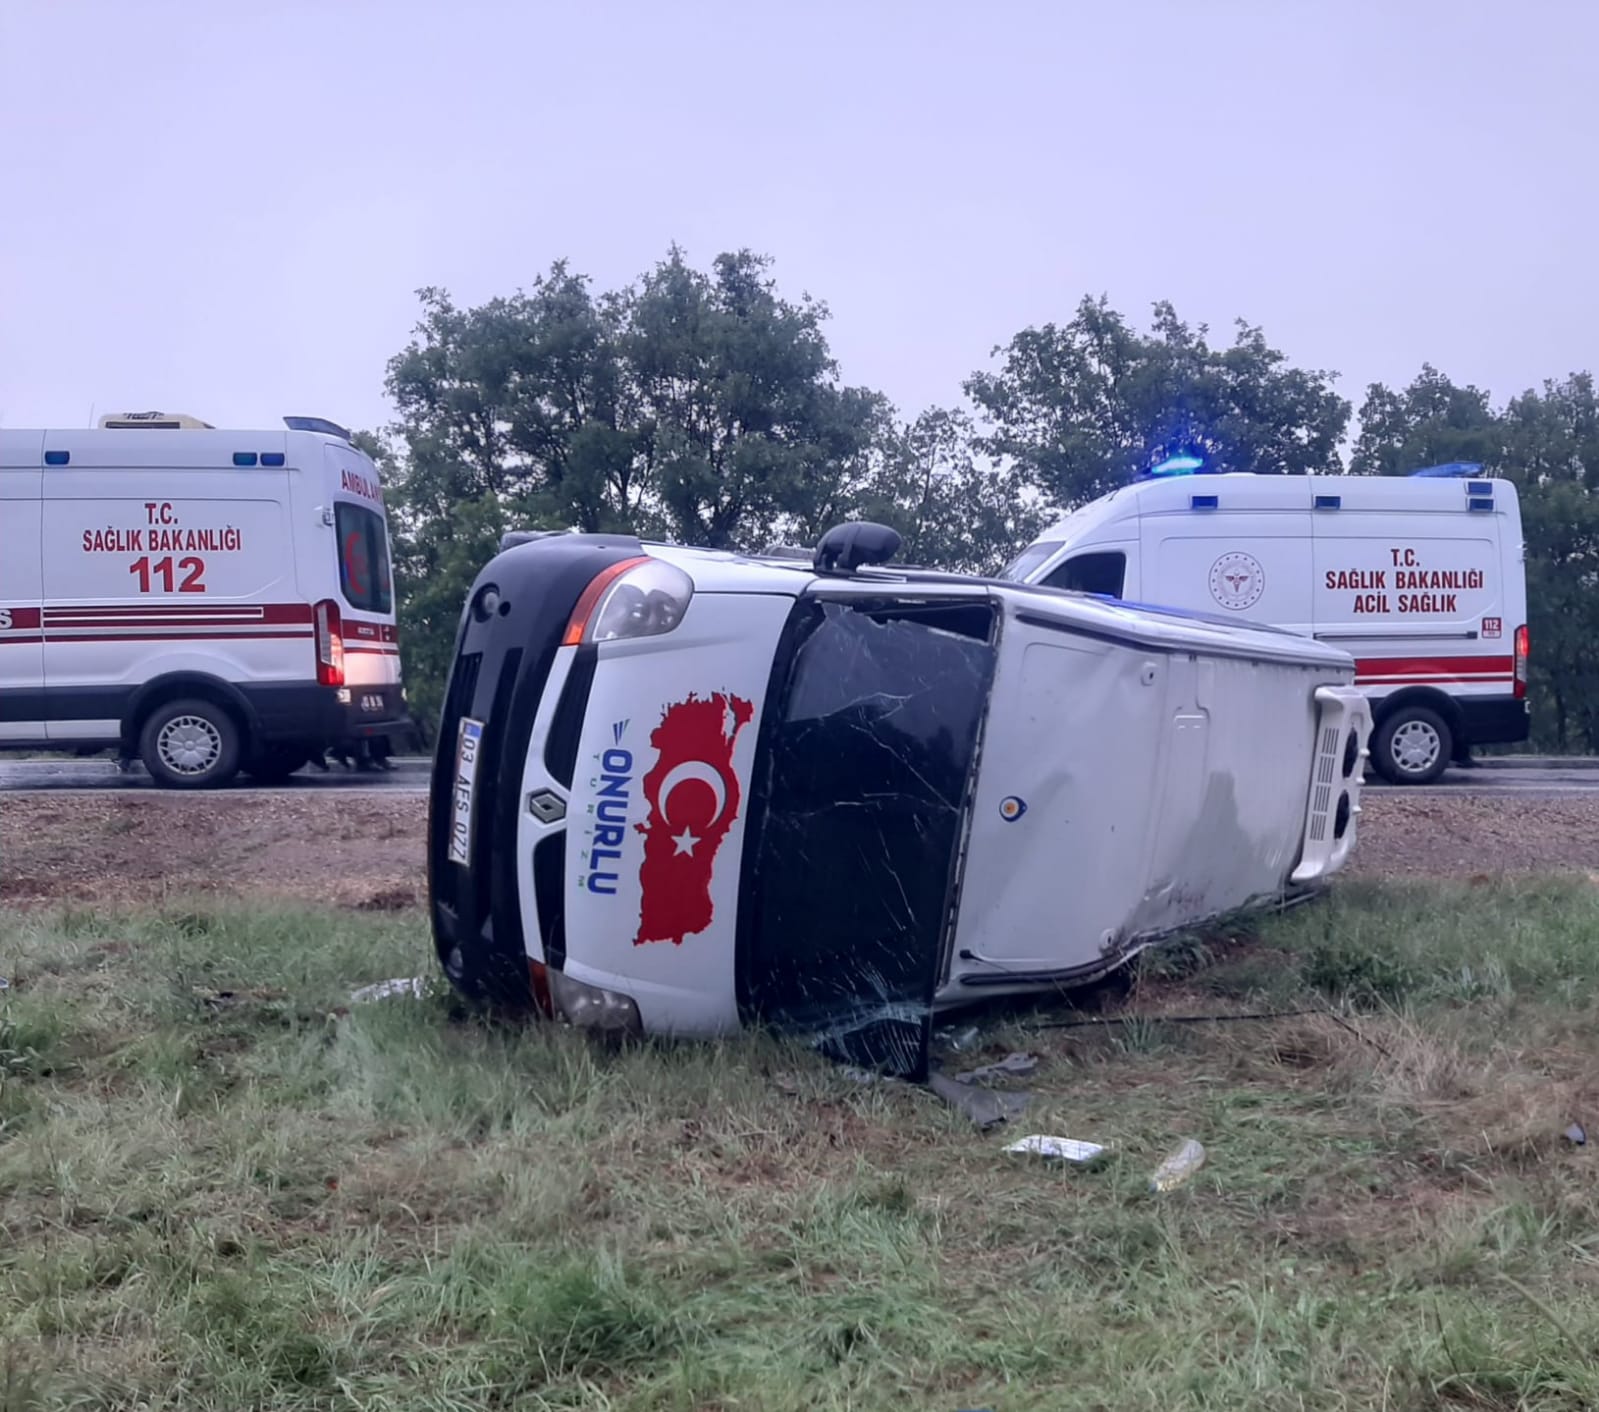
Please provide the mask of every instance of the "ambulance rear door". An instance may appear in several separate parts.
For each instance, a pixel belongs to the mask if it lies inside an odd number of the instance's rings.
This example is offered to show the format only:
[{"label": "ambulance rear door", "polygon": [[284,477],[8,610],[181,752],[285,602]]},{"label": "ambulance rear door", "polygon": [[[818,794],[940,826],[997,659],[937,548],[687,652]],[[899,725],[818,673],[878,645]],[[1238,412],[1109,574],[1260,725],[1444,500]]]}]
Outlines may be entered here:
[{"label": "ambulance rear door", "polygon": [[[1174,488],[1160,509],[1146,508],[1141,519],[1142,585],[1140,601],[1148,605],[1204,612],[1311,635],[1309,484],[1305,477],[1195,477]],[[1285,495],[1284,480],[1306,480]]]},{"label": "ambulance rear door", "polygon": [[346,682],[358,699],[361,687],[395,687],[401,681],[400,660],[389,534],[381,486],[372,461],[350,446],[328,443],[324,445],[324,467],[333,519],[333,537],[328,549],[333,565],[342,620]]},{"label": "ambulance rear door", "polygon": [[1486,481],[1389,480],[1365,486],[1342,477],[1338,486],[1326,485],[1313,514],[1315,636],[1355,655],[1358,682],[1378,696],[1406,686],[1431,686],[1451,695],[1510,693],[1513,685],[1513,635],[1518,624],[1509,621],[1502,570],[1501,517],[1494,513],[1492,485]]}]

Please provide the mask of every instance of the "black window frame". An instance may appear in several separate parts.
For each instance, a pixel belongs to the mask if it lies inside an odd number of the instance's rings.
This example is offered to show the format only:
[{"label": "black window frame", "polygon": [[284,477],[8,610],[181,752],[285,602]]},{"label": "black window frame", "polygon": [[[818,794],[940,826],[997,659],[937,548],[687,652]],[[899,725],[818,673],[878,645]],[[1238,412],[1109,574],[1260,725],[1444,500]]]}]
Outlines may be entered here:
[{"label": "black window frame", "polygon": [[[384,517],[366,505],[342,500],[335,503],[335,528],[340,587],[346,604],[354,611],[386,616],[394,612],[394,593],[392,563]],[[368,593],[358,597],[352,590],[346,546],[352,532],[359,532],[362,537],[370,571],[376,581]]]},{"label": "black window frame", "polygon": [[[1041,581],[1041,586],[1069,592],[1077,592],[1124,601],[1126,587],[1127,555],[1124,549],[1088,549],[1062,562]],[[1119,570],[1115,576],[1115,588],[1110,592],[1104,586],[1095,587],[1071,581],[1082,577],[1081,568],[1091,561],[1107,561],[1113,559],[1119,562]],[[1061,582],[1062,577],[1069,581]]]}]

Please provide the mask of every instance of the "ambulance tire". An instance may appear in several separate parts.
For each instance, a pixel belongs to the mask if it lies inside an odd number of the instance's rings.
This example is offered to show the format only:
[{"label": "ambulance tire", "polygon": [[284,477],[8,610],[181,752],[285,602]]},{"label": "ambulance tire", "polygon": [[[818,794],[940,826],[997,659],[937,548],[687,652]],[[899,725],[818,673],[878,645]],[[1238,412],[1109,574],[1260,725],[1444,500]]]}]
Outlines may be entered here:
[{"label": "ambulance tire", "polygon": [[242,734],[236,721],[225,708],[204,699],[180,699],[157,706],[146,719],[140,734],[140,757],[152,779],[164,788],[197,789],[218,787],[231,781],[239,771],[242,749]]},{"label": "ambulance tire", "polygon": [[1454,751],[1453,733],[1443,717],[1427,706],[1414,705],[1401,707],[1385,718],[1377,728],[1372,746],[1372,759],[1379,773],[1391,784],[1418,786],[1434,783],[1450,764]]}]

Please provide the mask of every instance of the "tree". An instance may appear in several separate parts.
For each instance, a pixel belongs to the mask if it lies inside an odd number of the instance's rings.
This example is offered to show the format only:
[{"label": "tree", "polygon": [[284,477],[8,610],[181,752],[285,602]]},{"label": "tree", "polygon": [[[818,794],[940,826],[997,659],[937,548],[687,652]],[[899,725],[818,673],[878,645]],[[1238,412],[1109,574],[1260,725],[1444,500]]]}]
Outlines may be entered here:
[{"label": "tree", "polygon": [[994,354],[1001,359],[998,370],[973,374],[965,389],[987,423],[978,449],[1017,468],[1058,506],[1071,507],[1110,491],[1175,452],[1200,452],[1213,469],[1279,473],[1329,472],[1339,468],[1338,445],[1347,424],[1350,405],[1332,390],[1335,373],[1288,368],[1283,354],[1268,345],[1261,330],[1239,320],[1233,344],[1224,350],[1209,346],[1207,326],[1189,327],[1165,301],[1154,306],[1153,332],[1146,335],[1134,330],[1104,299],[1083,299],[1070,323],[1025,329]]},{"label": "tree", "polygon": [[463,312],[438,288],[419,291],[424,313],[410,345],[390,362],[387,387],[401,415],[395,433],[404,449],[401,495],[408,509],[428,523],[447,518],[456,504],[495,496],[527,514],[592,532],[621,528],[639,519],[644,490],[637,478],[637,441],[617,344],[627,317],[625,295],[593,299],[586,280],[558,261],[530,289]]},{"label": "tree", "polygon": [[904,537],[901,556],[906,562],[976,573],[995,573],[1035,536],[1048,514],[1041,497],[1018,467],[985,465],[975,454],[973,427],[963,412],[933,408],[887,433],[876,471],[861,491],[858,503],[861,516],[893,525]]},{"label": "tree", "polygon": [[1459,387],[1427,363],[1415,380],[1400,393],[1379,384],[1370,384],[1359,414],[1361,431],[1351,458],[1350,471],[1354,474],[1399,474],[1456,460],[1488,464],[1497,458],[1500,430],[1486,392],[1471,386]]},{"label": "tree", "polygon": [[1599,656],[1592,647],[1599,630],[1599,412],[1592,376],[1579,374],[1512,399],[1500,417],[1499,472],[1517,483],[1522,502],[1532,643],[1531,672],[1537,737],[1559,749],[1599,750]]},{"label": "tree", "polygon": [[692,270],[675,248],[630,300],[622,346],[626,375],[637,397],[642,471],[669,534],[680,541],[714,548],[753,547],[768,539],[784,516],[813,522],[819,509],[841,499],[840,491],[862,475],[887,403],[877,394],[841,386],[821,328],[828,311],[808,296],[795,305],[778,297],[765,260],[746,251],[717,257],[711,276]]},{"label": "tree", "polygon": [[851,512],[869,476],[891,409],[876,392],[842,385],[824,337],[825,306],[807,297],[793,303],[779,296],[766,259],[746,251],[720,255],[709,274],[694,270],[675,246],[637,285],[595,296],[587,280],[558,261],[527,290],[464,311],[438,288],[419,291],[423,313],[410,344],[390,362],[387,386],[400,418],[378,449],[388,467],[396,527],[396,578],[407,657],[416,665],[413,701],[424,719],[436,710],[462,599],[505,527],[634,532],[712,547],[759,548],[783,525],[813,536]]}]

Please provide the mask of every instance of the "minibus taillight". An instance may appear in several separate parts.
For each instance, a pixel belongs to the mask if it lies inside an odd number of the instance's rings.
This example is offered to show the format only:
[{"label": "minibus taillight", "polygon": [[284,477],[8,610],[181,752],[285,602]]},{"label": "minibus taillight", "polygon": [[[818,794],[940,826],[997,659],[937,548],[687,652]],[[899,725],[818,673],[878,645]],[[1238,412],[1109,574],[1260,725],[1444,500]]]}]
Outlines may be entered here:
[{"label": "minibus taillight", "polygon": [[1516,629],[1514,641],[1514,694],[1517,699],[1525,698],[1527,692],[1530,649],[1530,640],[1529,629],[1525,624]]},{"label": "minibus taillight", "polygon": [[341,687],[345,684],[344,649],[342,638],[342,620],[338,605],[331,600],[323,600],[315,605],[315,631],[317,658],[317,680],[319,685],[327,687]]}]

